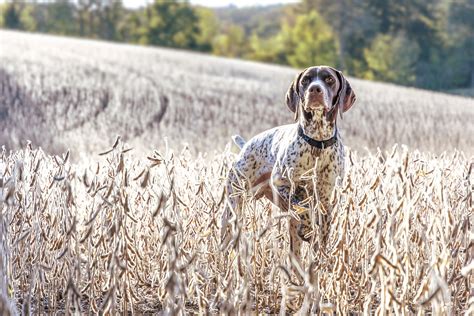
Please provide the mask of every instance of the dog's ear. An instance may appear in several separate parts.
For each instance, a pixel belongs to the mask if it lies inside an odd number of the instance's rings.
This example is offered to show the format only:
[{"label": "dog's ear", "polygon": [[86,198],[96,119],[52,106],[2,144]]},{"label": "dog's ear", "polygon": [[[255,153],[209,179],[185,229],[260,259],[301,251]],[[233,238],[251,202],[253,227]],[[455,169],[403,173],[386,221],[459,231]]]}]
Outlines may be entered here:
[{"label": "dog's ear", "polygon": [[302,76],[306,69],[305,69],[298,74],[290,85],[286,94],[286,104],[291,111],[295,113],[295,122],[298,118],[298,105],[302,98],[300,94],[299,88],[299,84]]},{"label": "dog's ear", "polygon": [[348,111],[353,105],[356,99],[355,94],[350,84],[339,70],[332,68],[332,69],[336,74],[338,78],[340,85],[335,102],[333,105],[337,106],[342,118],[342,113]]}]

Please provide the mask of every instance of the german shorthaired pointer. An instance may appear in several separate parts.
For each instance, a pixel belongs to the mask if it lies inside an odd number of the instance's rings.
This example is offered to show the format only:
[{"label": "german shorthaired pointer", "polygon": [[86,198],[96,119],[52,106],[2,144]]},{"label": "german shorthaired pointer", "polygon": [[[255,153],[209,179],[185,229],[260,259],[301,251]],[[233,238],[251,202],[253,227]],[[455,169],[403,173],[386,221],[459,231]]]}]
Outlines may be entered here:
[{"label": "german shorthaired pointer", "polygon": [[[316,203],[320,202],[323,210],[329,215],[331,210],[330,199],[337,177],[343,178],[344,168],[344,148],[336,124],[337,114],[348,111],[354,103],[356,98],[351,86],[339,70],[327,66],[309,67],[299,73],[288,89],[286,96],[286,104],[295,115],[297,123],[281,126],[262,132],[246,142],[239,136],[234,136],[234,141],[241,149],[227,178],[226,191],[229,203],[222,217],[222,236],[224,245],[230,241],[229,229],[234,230],[234,235],[238,235],[237,219],[241,200],[237,191],[251,191],[257,199],[264,196],[285,211],[289,209],[293,211],[290,221],[290,249],[299,258],[301,241],[309,241],[312,230],[311,217],[316,219],[315,215],[311,216],[309,210],[313,209],[309,202],[314,195]],[[328,216],[321,216],[323,230],[327,232]]]}]

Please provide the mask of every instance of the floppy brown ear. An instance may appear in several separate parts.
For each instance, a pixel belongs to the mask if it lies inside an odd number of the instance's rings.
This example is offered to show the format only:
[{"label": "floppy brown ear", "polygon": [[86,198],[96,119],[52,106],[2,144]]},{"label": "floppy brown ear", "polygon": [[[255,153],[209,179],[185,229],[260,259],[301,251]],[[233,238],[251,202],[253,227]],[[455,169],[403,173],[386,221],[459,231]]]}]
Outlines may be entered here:
[{"label": "floppy brown ear", "polygon": [[305,69],[298,74],[290,85],[286,94],[286,104],[290,110],[291,111],[295,113],[295,122],[298,118],[298,105],[301,100],[301,97],[299,91],[299,83],[302,76],[306,69]]},{"label": "floppy brown ear", "polygon": [[340,71],[333,68],[333,69],[338,77],[340,84],[336,99],[335,104],[338,108],[340,112],[342,118],[342,113],[348,111],[353,105],[356,99],[355,93],[351,87],[350,83],[345,79],[344,75]]},{"label": "floppy brown ear", "polygon": [[350,84],[346,79],[345,82],[346,86],[345,91],[345,93],[342,104],[342,111],[345,112],[349,110],[352,107],[356,100],[356,96]]}]

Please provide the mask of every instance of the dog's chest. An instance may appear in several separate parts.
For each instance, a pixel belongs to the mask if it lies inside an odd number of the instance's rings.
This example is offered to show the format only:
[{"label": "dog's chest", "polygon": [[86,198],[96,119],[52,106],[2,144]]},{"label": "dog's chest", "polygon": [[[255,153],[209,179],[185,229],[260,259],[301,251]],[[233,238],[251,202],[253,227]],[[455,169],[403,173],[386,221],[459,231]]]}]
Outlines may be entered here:
[{"label": "dog's chest", "polygon": [[333,147],[322,150],[311,146],[302,140],[294,143],[289,149],[290,152],[287,153],[287,159],[286,163],[289,168],[292,169],[294,179],[309,178],[315,173],[319,180],[328,180],[330,181],[341,172],[341,168],[340,149],[341,144],[338,142]]}]

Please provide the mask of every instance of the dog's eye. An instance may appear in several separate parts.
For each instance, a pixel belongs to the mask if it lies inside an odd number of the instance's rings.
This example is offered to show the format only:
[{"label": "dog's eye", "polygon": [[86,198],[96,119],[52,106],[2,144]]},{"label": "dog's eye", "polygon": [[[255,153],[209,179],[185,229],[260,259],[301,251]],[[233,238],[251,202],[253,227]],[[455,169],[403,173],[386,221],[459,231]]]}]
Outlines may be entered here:
[{"label": "dog's eye", "polygon": [[302,82],[301,80],[302,85],[307,85],[310,81],[310,77],[306,76],[304,78],[303,76]]},{"label": "dog's eye", "polygon": [[327,77],[325,80],[325,82],[329,84],[333,84],[334,83],[334,79],[331,77]]}]

